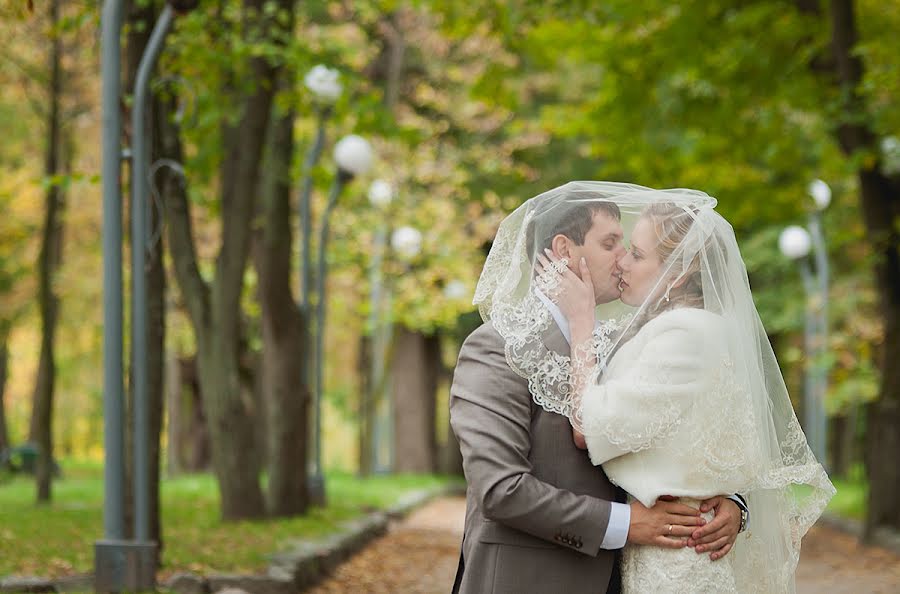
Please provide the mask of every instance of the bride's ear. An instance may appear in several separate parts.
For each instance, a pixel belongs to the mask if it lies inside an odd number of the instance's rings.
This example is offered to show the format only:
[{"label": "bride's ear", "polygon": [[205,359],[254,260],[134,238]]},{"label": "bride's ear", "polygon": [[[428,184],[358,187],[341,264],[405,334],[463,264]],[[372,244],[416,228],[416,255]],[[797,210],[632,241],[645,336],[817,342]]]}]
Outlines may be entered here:
[{"label": "bride's ear", "polygon": [[564,258],[571,258],[572,254],[571,245],[571,240],[563,234],[556,234],[551,241],[551,250],[557,257]]}]

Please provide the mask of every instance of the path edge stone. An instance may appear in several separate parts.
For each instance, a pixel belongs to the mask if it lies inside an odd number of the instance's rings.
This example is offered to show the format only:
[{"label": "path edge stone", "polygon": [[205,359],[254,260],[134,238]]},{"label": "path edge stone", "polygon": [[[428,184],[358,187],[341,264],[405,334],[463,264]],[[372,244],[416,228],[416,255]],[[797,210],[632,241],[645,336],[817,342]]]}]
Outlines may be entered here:
[{"label": "path edge stone", "polygon": [[162,588],[177,594],[214,594],[226,589],[242,590],[248,594],[283,594],[305,590],[332,574],[338,566],[375,539],[386,533],[390,522],[401,520],[411,512],[438,497],[465,493],[465,484],[458,483],[423,489],[409,493],[388,508],[370,513],[345,523],[334,533],[317,540],[295,540],[284,549],[271,555],[271,561],[266,575],[230,575],[212,574],[204,577],[194,573],[178,573],[162,584]]}]

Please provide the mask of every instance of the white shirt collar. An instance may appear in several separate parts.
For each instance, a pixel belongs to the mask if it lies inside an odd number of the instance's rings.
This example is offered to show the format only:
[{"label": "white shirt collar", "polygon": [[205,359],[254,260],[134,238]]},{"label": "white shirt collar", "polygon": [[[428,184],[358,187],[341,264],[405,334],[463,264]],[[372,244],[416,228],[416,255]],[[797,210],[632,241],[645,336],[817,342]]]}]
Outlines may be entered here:
[{"label": "white shirt collar", "polygon": [[553,318],[563,335],[567,343],[571,345],[570,330],[568,322],[564,315],[557,305],[550,300],[543,292],[538,289],[534,289],[535,293],[539,299],[543,302],[550,312]]}]

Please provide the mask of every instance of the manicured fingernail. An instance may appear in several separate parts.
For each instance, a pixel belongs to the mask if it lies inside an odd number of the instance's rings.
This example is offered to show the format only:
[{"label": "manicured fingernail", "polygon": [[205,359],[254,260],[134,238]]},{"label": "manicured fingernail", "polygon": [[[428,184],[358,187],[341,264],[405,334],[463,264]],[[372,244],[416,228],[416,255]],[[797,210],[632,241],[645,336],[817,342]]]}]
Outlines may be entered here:
[{"label": "manicured fingernail", "polygon": [[549,255],[552,252],[548,249],[550,248],[546,248],[545,247],[544,252]]}]

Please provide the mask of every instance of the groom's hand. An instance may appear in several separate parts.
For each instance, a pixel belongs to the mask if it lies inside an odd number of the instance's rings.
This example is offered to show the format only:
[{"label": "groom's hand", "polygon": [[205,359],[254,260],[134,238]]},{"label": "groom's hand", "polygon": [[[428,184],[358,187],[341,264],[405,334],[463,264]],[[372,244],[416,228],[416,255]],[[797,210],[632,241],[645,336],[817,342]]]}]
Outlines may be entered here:
[{"label": "groom's hand", "polygon": [[652,545],[670,548],[683,548],[688,542],[686,537],[690,537],[698,527],[705,525],[705,520],[700,517],[700,511],[683,504],[672,501],[659,500],[652,508],[647,508],[637,500],[631,503],[631,516],[627,542],[634,544]]},{"label": "groom's hand", "polygon": [[694,531],[687,543],[688,546],[694,547],[697,553],[711,552],[710,557],[714,561],[725,556],[732,548],[739,532],[741,520],[740,509],[736,503],[730,499],[723,497],[715,497],[703,502],[701,508],[705,511],[715,509],[715,518],[704,526]]}]

